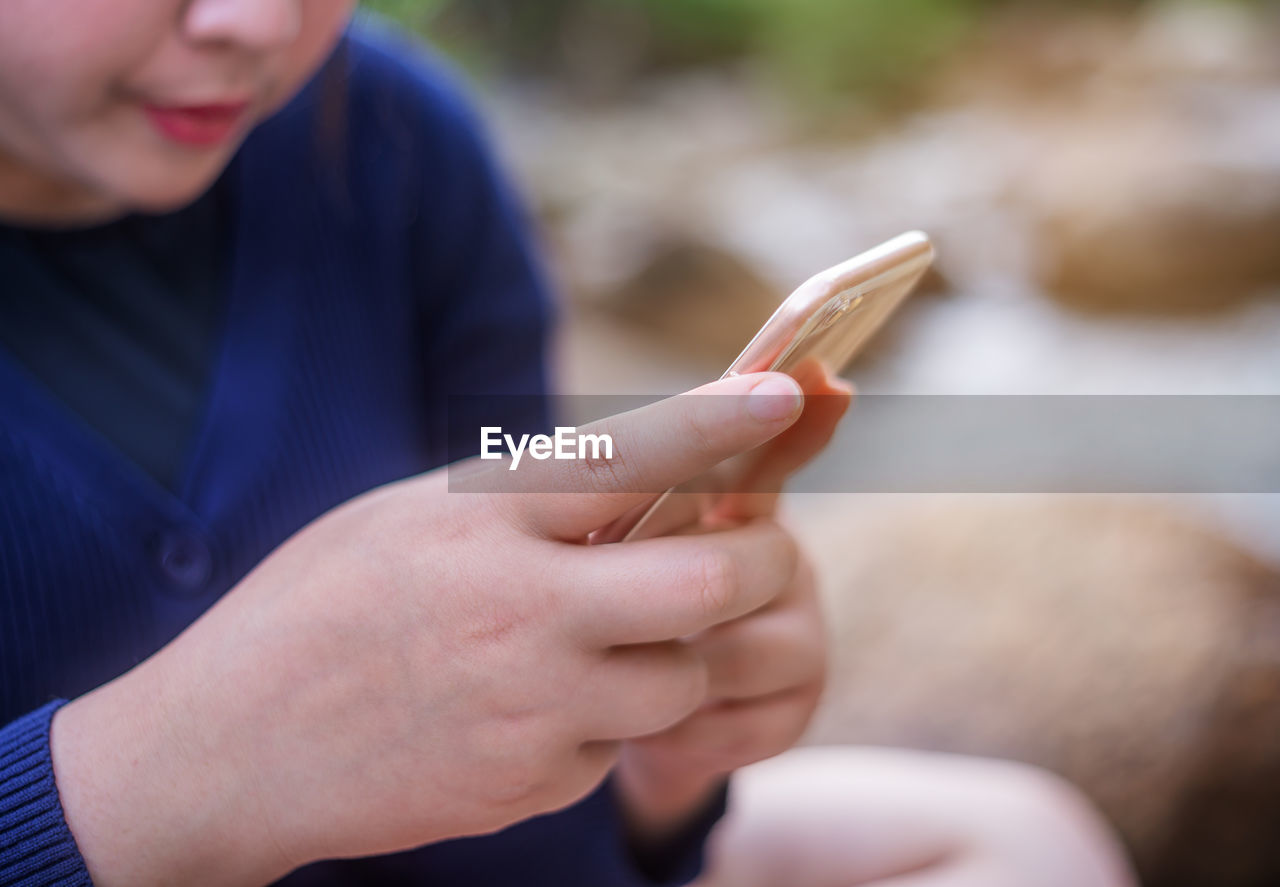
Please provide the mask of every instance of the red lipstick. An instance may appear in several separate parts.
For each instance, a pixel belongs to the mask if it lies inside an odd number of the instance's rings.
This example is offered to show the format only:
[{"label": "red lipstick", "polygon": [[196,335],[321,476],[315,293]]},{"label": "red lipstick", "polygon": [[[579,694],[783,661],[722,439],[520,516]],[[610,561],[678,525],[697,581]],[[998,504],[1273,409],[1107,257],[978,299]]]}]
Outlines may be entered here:
[{"label": "red lipstick", "polygon": [[249,106],[249,102],[236,102],[186,106],[166,106],[146,103],[142,106],[148,118],[160,134],[172,141],[183,145],[209,147],[225,142],[236,130],[244,118]]}]

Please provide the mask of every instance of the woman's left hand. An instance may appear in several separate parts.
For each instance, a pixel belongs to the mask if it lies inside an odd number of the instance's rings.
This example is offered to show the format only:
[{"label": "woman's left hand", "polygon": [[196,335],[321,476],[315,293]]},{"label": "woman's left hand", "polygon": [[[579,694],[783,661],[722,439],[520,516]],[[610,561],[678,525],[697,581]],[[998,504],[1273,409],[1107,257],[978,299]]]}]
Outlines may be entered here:
[{"label": "woman's left hand", "polygon": [[709,701],[680,723],[658,734],[624,743],[613,779],[637,848],[657,844],[677,833],[708,804],[730,771],[778,754],[794,745],[806,728],[821,695],[826,666],[826,638],[811,566],[802,558],[790,587],[769,605],[747,616],[711,629],[688,641],[709,667]]},{"label": "woman's left hand", "polygon": [[[613,781],[637,848],[657,845],[679,833],[707,807],[731,771],[786,751],[801,737],[819,701],[826,674],[826,634],[812,567],[802,555],[789,588],[765,608],[691,638],[688,643],[707,663],[709,675],[708,701],[685,720],[660,733],[624,743]],[[770,518],[776,510],[778,492],[785,478],[814,457],[826,445],[851,401],[852,389],[814,367],[795,374],[807,396],[805,412],[792,428],[765,446],[738,477],[739,487],[722,498],[713,515],[702,518],[715,523]]]}]

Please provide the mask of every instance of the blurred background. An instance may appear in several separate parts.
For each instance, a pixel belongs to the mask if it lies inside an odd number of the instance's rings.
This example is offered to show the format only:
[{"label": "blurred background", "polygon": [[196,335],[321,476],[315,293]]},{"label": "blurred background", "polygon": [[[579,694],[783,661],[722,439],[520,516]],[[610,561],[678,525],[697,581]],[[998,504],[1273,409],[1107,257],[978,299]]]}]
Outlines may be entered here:
[{"label": "blurred background", "polygon": [[[864,392],[951,394],[1280,394],[1280,7],[1272,3],[973,0],[380,0],[366,4],[423,34],[473,75],[501,147],[535,208],[567,309],[558,360],[561,390],[573,393],[673,393],[718,376],[785,293],[813,273],[911,227],[927,230],[939,245],[938,272],[850,373]],[[1120,829],[1151,886],[1280,884],[1280,502],[1276,496],[876,496],[803,494],[787,503],[821,568],[836,641],[835,675],[810,741],[901,745],[1013,757],[1046,766],[1079,783]],[[857,459],[836,441],[825,460]]]}]

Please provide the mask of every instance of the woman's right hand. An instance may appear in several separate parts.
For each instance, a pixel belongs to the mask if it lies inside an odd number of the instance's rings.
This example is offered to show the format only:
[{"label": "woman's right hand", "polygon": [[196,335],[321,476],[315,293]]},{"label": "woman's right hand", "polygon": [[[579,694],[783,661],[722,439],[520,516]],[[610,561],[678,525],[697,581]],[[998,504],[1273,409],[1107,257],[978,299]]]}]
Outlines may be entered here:
[{"label": "woman's right hand", "polygon": [[51,737],[56,777],[68,822],[97,885],[266,883],[311,860],[389,852],[463,835],[487,832],[567,805],[594,789],[613,763],[619,740],[657,732],[683,719],[705,699],[705,665],[678,639],[763,607],[790,584],[798,562],[787,533],[766,519],[714,533],[607,546],[584,545],[587,535],[663,489],[769,440],[795,422],[802,405],[795,383],[780,375],[733,378],[698,390],[718,397],[678,397],[603,422],[589,430],[612,434],[617,456],[606,464],[523,460],[519,471],[484,472],[484,491],[451,492],[443,470],[374,490],[322,516],[282,545],[180,637],[130,672],[59,710]]}]

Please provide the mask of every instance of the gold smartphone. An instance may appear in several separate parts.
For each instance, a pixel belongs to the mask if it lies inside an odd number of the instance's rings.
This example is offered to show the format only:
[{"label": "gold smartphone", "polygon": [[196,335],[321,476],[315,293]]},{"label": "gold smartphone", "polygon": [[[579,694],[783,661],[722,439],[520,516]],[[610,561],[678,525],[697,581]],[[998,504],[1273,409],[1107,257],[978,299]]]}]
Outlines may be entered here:
[{"label": "gold smartphone", "polygon": [[816,359],[832,376],[841,373],[921,280],[933,262],[934,251],[928,236],[918,231],[905,234],[810,278],[787,298],[728,369],[723,377],[763,371],[790,372],[807,360]]},{"label": "gold smartphone", "polygon": [[[787,297],[721,378],[757,372],[773,371],[794,374],[801,366],[815,361],[832,376],[841,373],[923,278],[933,262],[934,250],[927,234],[912,231],[812,277]],[[697,490],[696,483],[664,493],[648,506],[601,532],[592,542],[627,541],[661,534],[663,511],[676,492]]]}]

